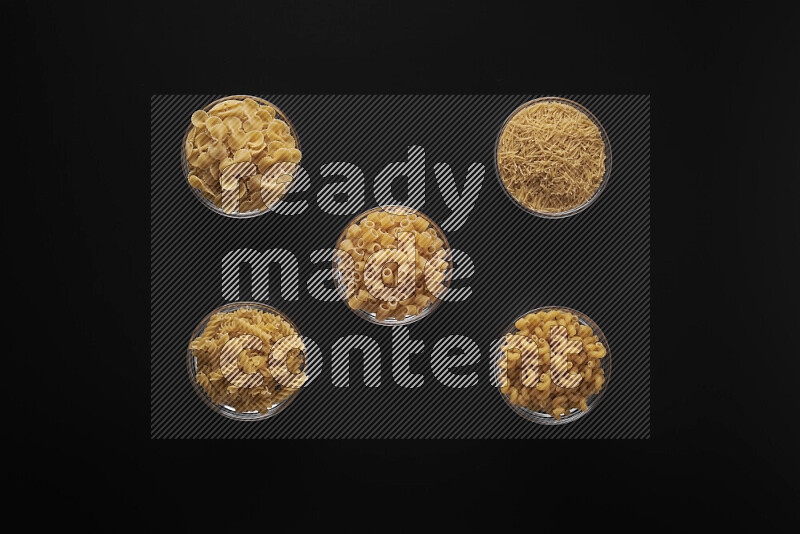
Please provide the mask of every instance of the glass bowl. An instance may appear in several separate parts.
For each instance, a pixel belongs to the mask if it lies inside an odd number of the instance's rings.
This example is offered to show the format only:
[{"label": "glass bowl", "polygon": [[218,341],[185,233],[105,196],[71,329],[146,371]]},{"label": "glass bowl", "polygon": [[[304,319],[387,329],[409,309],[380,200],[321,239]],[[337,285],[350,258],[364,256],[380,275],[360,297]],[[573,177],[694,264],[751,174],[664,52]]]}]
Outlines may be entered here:
[{"label": "glass bowl", "polygon": [[[491,370],[494,384],[508,406],[516,413],[527,420],[544,425],[559,425],[576,421],[595,409],[609,385],[611,376],[611,351],[605,336],[596,323],[583,313],[576,310],[561,306],[548,306],[538,308],[518,316],[504,331],[501,339],[494,344],[491,359]],[[598,361],[604,373],[604,381],[600,390],[585,397],[588,411],[583,411],[578,408],[572,408],[558,420],[549,413],[538,411],[511,403],[509,396],[500,390],[500,369],[499,364],[505,354],[499,350],[505,342],[505,335],[518,332],[515,323],[526,316],[543,311],[545,311],[558,310],[570,313],[577,318],[579,324],[589,326],[592,330],[592,335],[597,336],[597,342],[602,343],[606,350],[606,355],[601,358],[592,358],[592,360]]]},{"label": "glass bowl", "polygon": [[[196,393],[204,403],[217,413],[231,419],[243,421],[252,421],[265,419],[271,417],[284,410],[300,393],[302,386],[296,389],[286,398],[271,405],[266,412],[252,411],[238,411],[232,406],[228,404],[215,402],[206,390],[198,381],[198,362],[192,344],[196,339],[200,337],[214,315],[219,313],[228,314],[240,309],[252,309],[271,314],[286,322],[296,334],[300,335],[294,324],[283,314],[277,310],[267,305],[255,302],[237,302],[224,305],[216,309],[203,318],[191,334],[187,350],[187,369],[190,381]],[[226,378],[222,377],[219,382],[224,385],[229,383]],[[304,359],[299,370],[304,371],[306,363]],[[278,385],[274,391],[278,391],[282,386]]]},{"label": "glass bowl", "polygon": [[[196,188],[189,184],[188,179],[191,173],[190,166],[187,159],[186,148],[187,142],[194,127],[190,120],[182,140],[181,151],[181,163],[184,176],[184,181],[197,199],[206,207],[218,214],[233,218],[251,218],[272,211],[288,194],[293,186],[299,169],[299,164],[292,164],[288,163],[284,166],[276,162],[272,167],[284,174],[292,176],[292,180],[284,180],[290,182],[281,195],[269,206],[263,209],[256,209],[244,212],[228,212],[214,204],[214,202],[207,198]],[[296,149],[301,150],[299,137],[292,123],[284,113],[276,106],[270,102],[258,97],[246,95],[234,95],[218,99],[203,107],[201,111],[209,112],[215,106],[223,101],[252,99],[261,105],[271,106],[275,111],[275,119],[279,119],[286,123],[294,140]],[[285,167],[287,172],[282,172]]]},{"label": "glass bowl", "polygon": [[[441,259],[447,262],[448,266],[441,273],[441,289],[437,290],[438,294],[434,295],[425,284],[418,279],[414,292],[415,298],[420,295],[431,297],[430,302],[418,309],[411,315],[406,315],[401,318],[390,316],[383,318],[378,318],[377,312],[353,308],[350,304],[342,273],[340,269],[342,258],[334,252],[333,265],[334,283],[345,305],[358,316],[369,322],[384,326],[406,325],[428,316],[440,305],[444,296],[449,289],[453,271],[452,262],[452,253],[448,241],[441,229],[432,219],[415,209],[399,205],[391,205],[372,209],[357,216],[346,225],[335,245],[337,251],[342,250],[342,245],[348,238],[348,229],[353,225],[359,225],[364,221],[379,214],[385,213],[397,216],[411,215],[428,223],[428,228],[422,232],[429,232],[431,228],[435,233],[434,239],[439,238],[442,242],[440,250],[429,254],[439,254]],[[369,294],[371,304],[364,304],[368,308],[372,306],[390,306],[394,303],[380,302]],[[358,285],[360,289],[366,291],[363,285],[363,265],[360,274],[357,267],[354,276],[362,275]],[[363,254],[360,261],[366,262],[374,251]],[[386,246],[390,248],[396,245],[396,241]],[[422,234],[415,229],[417,235]],[[415,249],[418,255],[417,243]],[[403,308],[398,302],[398,307]]]},{"label": "glass bowl", "polygon": [[[515,109],[506,119],[498,133],[495,145],[495,155],[494,160],[496,177],[502,189],[508,198],[517,206],[528,213],[539,217],[553,219],[569,217],[584,210],[597,200],[607,184],[610,177],[612,166],[612,155],[610,142],[605,130],[600,122],[588,109],[573,101],[558,97],[543,97],[528,101]],[[589,199],[580,205],[562,212],[543,212],[532,209],[524,205],[513,196],[503,181],[499,166],[498,156],[501,137],[509,122],[522,110],[534,104],[544,102],[556,102],[568,105],[575,108],[589,118],[598,128],[605,146],[605,171],[599,187]]]}]

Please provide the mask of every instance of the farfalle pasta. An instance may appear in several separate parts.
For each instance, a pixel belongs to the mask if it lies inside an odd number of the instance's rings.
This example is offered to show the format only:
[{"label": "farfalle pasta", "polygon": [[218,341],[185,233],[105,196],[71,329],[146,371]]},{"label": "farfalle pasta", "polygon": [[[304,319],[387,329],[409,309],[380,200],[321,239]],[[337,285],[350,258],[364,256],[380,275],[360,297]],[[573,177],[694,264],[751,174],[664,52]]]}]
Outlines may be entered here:
[{"label": "farfalle pasta", "polygon": [[[199,194],[225,213],[248,213],[265,211],[281,199],[287,192],[296,168],[302,157],[292,130],[282,113],[266,101],[249,97],[234,97],[214,103],[208,110],[197,110],[191,116],[191,126],[187,134],[184,149],[188,182]],[[220,176],[227,168],[236,163],[252,163],[246,174],[237,174],[238,188],[226,188],[220,182]]]},{"label": "farfalle pasta", "polygon": [[286,320],[277,314],[250,306],[233,309],[223,309],[211,315],[202,331],[190,344],[190,369],[196,384],[202,391],[211,404],[238,412],[255,412],[266,414],[273,410],[296,394],[305,380],[305,357],[304,346],[295,328]]},{"label": "farfalle pasta", "polygon": [[505,335],[497,362],[496,374],[500,391],[511,405],[550,415],[557,421],[574,410],[589,411],[588,401],[592,396],[600,393],[606,381],[606,372],[603,364],[608,351],[592,327],[570,310],[548,309],[528,314],[516,321],[510,332]]}]

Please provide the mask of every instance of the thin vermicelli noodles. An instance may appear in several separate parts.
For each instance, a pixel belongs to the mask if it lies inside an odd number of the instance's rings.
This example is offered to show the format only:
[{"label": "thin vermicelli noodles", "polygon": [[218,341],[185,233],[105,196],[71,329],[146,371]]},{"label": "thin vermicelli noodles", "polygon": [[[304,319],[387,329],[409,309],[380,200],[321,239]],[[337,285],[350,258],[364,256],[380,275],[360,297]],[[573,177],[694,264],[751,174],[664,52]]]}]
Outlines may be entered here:
[{"label": "thin vermicelli noodles", "polygon": [[547,101],[535,103],[517,112],[507,123],[500,137],[497,154],[497,162],[500,176],[509,193],[523,206],[531,210],[544,213],[560,213],[580,206],[590,200],[601,185],[605,171],[606,150],[604,140],[598,127],[587,115],[571,105],[557,102]]}]

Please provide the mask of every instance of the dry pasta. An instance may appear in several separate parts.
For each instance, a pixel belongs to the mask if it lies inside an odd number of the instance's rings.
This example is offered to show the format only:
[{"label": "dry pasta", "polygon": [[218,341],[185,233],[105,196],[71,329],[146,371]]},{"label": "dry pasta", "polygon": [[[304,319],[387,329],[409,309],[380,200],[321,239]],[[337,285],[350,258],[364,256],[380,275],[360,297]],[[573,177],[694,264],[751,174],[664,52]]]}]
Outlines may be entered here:
[{"label": "dry pasta", "polygon": [[[195,379],[213,404],[227,406],[238,412],[254,412],[265,413],[292,397],[298,390],[305,378],[303,372],[305,364],[303,346],[291,324],[275,314],[248,307],[244,307],[228,312],[217,312],[210,317],[202,333],[190,343],[190,349],[196,361]],[[289,347],[286,351],[273,350],[278,343]],[[293,374],[290,379],[284,378],[279,370]]]},{"label": "dry pasta", "polygon": [[506,335],[497,364],[499,389],[511,404],[537,412],[548,413],[558,421],[573,409],[588,411],[587,398],[600,392],[606,379],[601,360],[607,356],[607,351],[590,326],[581,322],[577,316],[567,310],[551,309],[528,314],[516,322],[513,331]]},{"label": "dry pasta", "polygon": [[506,124],[500,136],[497,153],[497,161],[500,177],[509,194],[523,206],[533,211],[545,213],[561,213],[580,206],[589,201],[601,185],[605,173],[606,151],[604,140],[598,126],[584,113],[572,105],[551,101],[540,101],[521,109]]},{"label": "dry pasta", "polygon": [[[335,263],[338,273],[335,281],[350,308],[367,315],[378,322],[402,321],[425,313],[438,303],[447,288],[451,271],[450,250],[440,230],[425,216],[410,208],[390,207],[376,209],[361,215],[348,225],[338,242]],[[386,261],[380,259],[384,254]]]},{"label": "dry pasta", "polygon": [[[191,115],[191,125],[184,148],[188,170],[188,181],[202,196],[227,213],[247,213],[267,210],[285,195],[302,156],[291,129],[274,107],[264,101],[258,101],[252,98],[232,98],[215,103],[209,110],[198,110]],[[235,196],[225,194],[226,188],[220,185],[219,177],[232,163],[253,163],[247,174],[240,174],[233,178],[243,185]]]}]

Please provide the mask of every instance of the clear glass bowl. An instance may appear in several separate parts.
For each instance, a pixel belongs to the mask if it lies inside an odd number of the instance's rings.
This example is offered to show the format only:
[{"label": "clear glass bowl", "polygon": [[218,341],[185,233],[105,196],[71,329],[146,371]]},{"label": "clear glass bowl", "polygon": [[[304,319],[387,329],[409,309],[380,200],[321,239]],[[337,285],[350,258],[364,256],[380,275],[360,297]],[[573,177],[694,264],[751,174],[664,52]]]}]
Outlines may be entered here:
[{"label": "clear glass bowl", "polygon": [[[507,117],[498,133],[495,146],[495,156],[494,160],[496,177],[502,189],[508,198],[517,206],[528,213],[539,217],[552,219],[569,217],[584,210],[597,200],[609,181],[612,167],[612,155],[610,142],[605,130],[600,122],[588,109],[573,101],[558,97],[542,97],[527,102],[518,107]],[[598,128],[605,146],[605,172],[598,188],[588,200],[580,205],[565,211],[552,213],[533,210],[520,203],[507,189],[501,175],[498,159],[500,140],[509,122],[522,110],[534,104],[544,102],[556,102],[572,106],[587,116]]]},{"label": "clear glass bowl", "polygon": [[187,348],[187,370],[192,387],[203,402],[217,413],[234,420],[247,421],[263,420],[274,416],[285,409],[299,394],[303,387],[296,389],[292,395],[284,400],[275,404],[265,413],[254,411],[239,412],[229,405],[215,403],[197,381],[197,360],[191,347],[192,342],[201,335],[212,316],[218,313],[229,313],[242,308],[254,309],[277,316],[285,321],[300,335],[294,324],[283,314],[277,310],[265,304],[254,302],[237,302],[224,305],[214,310],[202,319],[191,335]]},{"label": "clear glass bowl", "polygon": [[350,307],[346,294],[346,289],[343,284],[343,278],[339,268],[339,259],[335,255],[333,259],[333,270],[334,282],[344,304],[357,315],[369,322],[384,326],[391,326],[406,325],[428,316],[441,305],[442,299],[449,289],[453,272],[452,253],[447,239],[439,226],[429,217],[415,209],[399,205],[391,205],[372,209],[357,216],[346,224],[334,248],[339,251],[341,243],[347,238],[347,230],[351,225],[359,224],[371,214],[377,212],[385,212],[395,214],[413,214],[429,223],[430,227],[435,229],[437,236],[443,241],[442,250],[446,251],[442,259],[448,262],[449,266],[444,272],[444,276],[441,282],[443,286],[438,298],[415,314],[407,316],[400,320],[393,317],[382,320],[377,319],[376,313]]},{"label": "clear glass bowl", "polygon": [[[195,197],[206,207],[218,214],[233,218],[249,218],[261,215],[271,211],[287,196],[294,185],[295,180],[291,181],[281,196],[267,208],[260,210],[253,210],[246,212],[235,212],[229,213],[218,207],[210,200],[202,195],[200,191],[189,184],[188,179],[191,171],[187,160],[185,147],[189,135],[194,127],[189,120],[189,124],[182,139],[181,150],[181,161],[184,177],[184,181]],[[262,105],[269,105],[275,109],[275,118],[281,120],[287,124],[295,141],[295,148],[301,150],[299,137],[292,123],[280,109],[272,103],[259,97],[247,95],[234,95],[218,99],[201,108],[206,112],[221,102],[231,100],[243,100],[250,98]],[[295,179],[299,168],[296,164],[293,171],[285,174],[291,174]]]},{"label": "clear glass bowl", "polygon": [[[596,323],[580,311],[561,306],[545,306],[526,312],[515,318],[503,333],[501,339],[497,341],[493,347],[491,362],[492,377],[498,391],[508,406],[516,413],[527,420],[544,425],[560,425],[575,421],[583,417],[596,408],[600,400],[609,386],[611,375],[611,350],[605,336]],[[500,369],[498,365],[504,354],[499,349],[503,345],[506,334],[513,334],[518,331],[515,325],[517,321],[530,314],[553,310],[568,312],[577,317],[579,323],[591,327],[592,332],[605,347],[607,354],[602,358],[597,358],[600,362],[600,367],[604,372],[604,382],[599,392],[589,395],[586,400],[588,411],[585,412],[577,408],[573,408],[559,419],[554,418],[551,414],[534,410],[511,403],[507,394],[501,393],[499,383]]]}]

